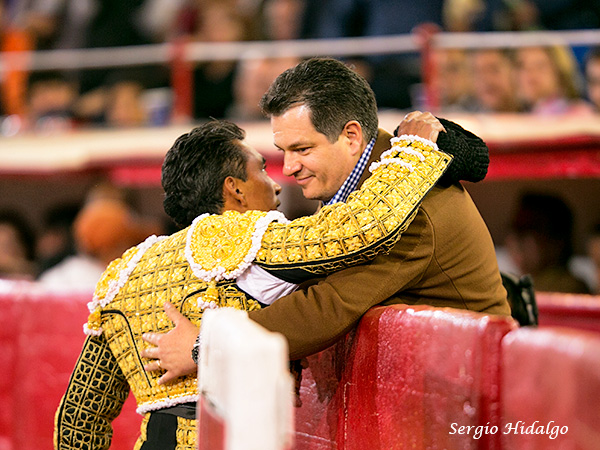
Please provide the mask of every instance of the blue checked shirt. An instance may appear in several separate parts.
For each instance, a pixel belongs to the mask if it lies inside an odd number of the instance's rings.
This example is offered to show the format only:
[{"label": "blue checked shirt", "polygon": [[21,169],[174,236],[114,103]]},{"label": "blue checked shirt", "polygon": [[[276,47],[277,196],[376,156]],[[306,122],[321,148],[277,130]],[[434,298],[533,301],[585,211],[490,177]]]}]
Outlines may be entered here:
[{"label": "blue checked shirt", "polygon": [[357,189],[358,183],[364,171],[369,160],[377,138],[373,138],[369,143],[363,152],[359,160],[351,173],[333,197],[328,201],[323,204],[328,205],[340,202],[345,202],[350,194]]}]

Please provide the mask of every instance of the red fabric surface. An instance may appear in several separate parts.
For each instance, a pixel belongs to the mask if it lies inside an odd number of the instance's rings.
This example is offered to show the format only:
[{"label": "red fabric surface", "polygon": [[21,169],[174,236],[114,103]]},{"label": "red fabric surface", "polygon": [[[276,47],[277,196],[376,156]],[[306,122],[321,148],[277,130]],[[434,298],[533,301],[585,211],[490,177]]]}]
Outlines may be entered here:
[{"label": "red fabric surface", "polygon": [[[54,414],[66,387],[85,338],[82,327],[87,318],[88,312],[86,304],[92,295],[53,295],[39,291],[36,286],[26,283],[4,284],[0,288],[0,345],[3,350],[0,354],[0,363],[3,370],[0,387],[0,450],[35,450],[52,448]],[[139,432],[141,417],[135,413],[135,403],[131,396],[114,425],[113,449],[131,449]]]},{"label": "red fabric surface", "polygon": [[351,350],[355,332],[351,332],[344,340],[317,354],[306,358],[302,372],[302,380],[300,392],[301,407],[295,409],[295,442],[294,449],[299,450],[325,450],[337,448],[338,426],[343,431],[344,421],[344,406],[343,401],[344,385],[342,378],[347,367],[348,353]]},{"label": "red fabric surface", "polygon": [[[523,328],[508,334],[503,342],[502,387],[503,422],[502,437],[504,450],[597,449],[600,444],[600,409],[597,404],[600,397],[600,338],[597,334],[583,331],[557,327],[542,329]],[[557,433],[556,439],[551,439],[552,429],[556,427],[569,427],[565,434]],[[543,434],[526,434],[529,429],[545,432]]]},{"label": "red fabric surface", "polygon": [[600,150],[582,150],[574,148],[573,149],[551,150],[544,152],[534,152],[524,151],[517,153],[490,153],[490,162],[486,180],[509,179],[541,179],[564,178],[598,178],[600,174]]},{"label": "red fabric surface", "polygon": [[557,326],[573,328],[600,333],[600,296],[539,292],[535,294],[539,315],[539,323],[540,327],[553,326]]},{"label": "red fabric surface", "polygon": [[474,426],[499,423],[499,377],[500,343],[503,336],[516,326],[512,319],[486,316],[472,312],[424,307],[397,306],[374,309],[361,321],[350,376],[347,382],[345,409],[347,413],[343,449],[377,448],[382,449],[478,448],[482,446],[489,449],[499,448],[496,436],[486,435],[477,441],[468,435],[451,434],[452,426]]},{"label": "red fabric surface", "polygon": [[468,435],[450,434],[452,422],[457,426],[500,424],[499,383],[500,342],[503,336],[516,327],[516,323],[508,318],[490,317],[464,311],[417,307],[394,306],[374,308],[363,317],[354,338],[309,358],[309,368],[304,370],[301,394],[302,406],[296,412],[296,449],[383,449],[451,449],[499,448],[499,436],[484,436],[477,441]]}]

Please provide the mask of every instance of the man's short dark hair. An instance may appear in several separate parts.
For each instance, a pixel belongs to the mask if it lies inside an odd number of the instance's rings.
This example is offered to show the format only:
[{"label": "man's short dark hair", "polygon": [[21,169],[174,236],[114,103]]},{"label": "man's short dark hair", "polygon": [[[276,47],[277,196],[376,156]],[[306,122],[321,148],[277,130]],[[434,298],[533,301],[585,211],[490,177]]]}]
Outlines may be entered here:
[{"label": "man's short dark hair", "polygon": [[316,130],[326,136],[330,142],[336,141],[348,121],[355,120],[361,124],[367,141],[377,136],[378,126],[377,106],[374,93],[366,80],[340,61],[327,58],[314,58],[302,62],[280,74],[261,99],[260,106],[265,116],[280,116],[291,108],[302,104],[308,106],[310,110],[312,123]]},{"label": "man's short dark hair", "polygon": [[221,120],[208,122],[179,137],[166,155],[162,167],[162,184],[165,194],[163,204],[165,212],[181,227],[189,226],[196,217],[204,213],[221,214],[224,206],[223,187],[224,179],[230,176],[247,181],[246,158],[241,145],[246,133],[235,124]]}]

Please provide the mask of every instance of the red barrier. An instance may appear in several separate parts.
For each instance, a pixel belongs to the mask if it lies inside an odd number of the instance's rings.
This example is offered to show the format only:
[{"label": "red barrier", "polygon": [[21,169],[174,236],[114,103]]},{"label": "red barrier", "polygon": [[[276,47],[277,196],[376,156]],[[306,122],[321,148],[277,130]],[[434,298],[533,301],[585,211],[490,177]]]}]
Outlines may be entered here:
[{"label": "red barrier", "polygon": [[503,423],[502,434],[504,450],[598,449],[600,441],[600,409],[597,402],[600,397],[600,337],[594,333],[564,328],[529,329],[523,328],[508,334],[503,342],[502,387]]},{"label": "red barrier", "polygon": [[498,449],[500,436],[488,434],[475,441],[473,434],[459,433],[461,426],[500,425],[499,387],[501,338],[517,325],[511,318],[493,317],[471,312],[427,307],[398,306],[378,307],[368,312],[361,321],[354,339],[331,348],[309,359],[309,369],[303,372],[302,407],[297,410],[296,449],[412,449],[479,448]]},{"label": "red barrier", "polygon": [[596,332],[600,334],[600,296],[539,292],[536,295],[539,317],[539,324],[541,327],[552,326],[560,326]]},{"label": "red barrier", "polygon": [[[34,284],[0,282],[0,349],[0,362],[3,373],[0,382],[0,450],[35,450],[52,448],[54,413],[65,390],[85,337],[82,327],[88,316],[86,303],[91,299],[89,295],[54,295],[41,291]],[[139,432],[141,417],[135,413],[135,403],[131,397],[126,403],[123,411],[114,424],[113,449],[131,449]]]},{"label": "red barrier", "polygon": [[300,392],[301,407],[295,409],[295,441],[294,450],[322,450],[337,449],[338,429],[338,422],[344,418],[344,385],[342,381],[355,333],[351,332],[345,339],[318,354],[308,357],[304,363],[306,367],[302,371],[302,382]]}]

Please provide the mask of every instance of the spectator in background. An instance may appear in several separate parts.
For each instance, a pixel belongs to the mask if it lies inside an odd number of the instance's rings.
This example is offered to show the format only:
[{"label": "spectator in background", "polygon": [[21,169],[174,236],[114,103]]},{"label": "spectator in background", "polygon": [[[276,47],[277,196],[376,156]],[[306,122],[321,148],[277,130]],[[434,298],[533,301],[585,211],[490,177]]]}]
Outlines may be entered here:
[{"label": "spectator in background", "polygon": [[[226,117],[234,102],[234,82],[239,64],[235,61],[209,61],[197,65],[194,70],[194,92],[193,113],[194,119],[221,118]],[[232,42],[246,40],[246,25],[241,15],[227,2],[222,3],[212,2],[198,11],[199,17],[199,26],[194,39],[201,42]]]},{"label": "spectator in background", "polygon": [[12,210],[4,210],[0,212],[0,278],[32,280],[35,274],[35,236],[29,224],[23,216],[17,212]]},{"label": "spectator in background", "polygon": [[52,290],[87,291],[92,291],[109,262],[118,257],[127,249],[139,243],[152,234],[161,234],[161,228],[153,222],[137,216],[125,200],[124,194],[114,187],[107,185],[100,185],[89,193],[86,203],[76,217],[73,226],[76,254],[68,257],[53,267],[42,273],[38,279],[42,285]]},{"label": "spectator in background", "polygon": [[558,197],[546,194],[526,193],[521,196],[516,213],[512,221],[510,232],[506,239],[506,249],[511,258],[522,274],[531,274],[536,291],[579,293],[588,293],[589,291],[585,283],[573,275],[568,268],[568,264],[573,254],[572,236],[573,232],[573,215],[568,205]]},{"label": "spectator in background", "polygon": [[[264,118],[259,106],[260,98],[279,74],[300,62],[298,57],[277,57],[277,55],[265,55],[257,54],[255,58],[249,58],[240,62],[234,82],[234,89],[235,99],[232,109],[228,112],[229,117],[238,120],[255,120]],[[300,28],[304,5],[304,0],[262,0],[255,21],[258,31],[257,38],[263,40],[288,40],[299,39]]]},{"label": "spectator in background", "polygon": [[576,256],[569,261],[569,268],[573,274],[585,282],[587,285],[591,294],[600,295],[600,223],[596,223],[585,236],[585,254]]},{"label": "spectator in background", "polygon": [[585,65],[585,70],[586,84],[588,97],[597,112],[600,112],[600,45],[589,50],[586,56]]},{"label": "spectator in background", "polygon": [[38,274],[47,270],[51,267],[57,264],[67,257],[75,254],[75,245],[72,231],[73,223],[81,207],[79,204],[63,204],[54,206],[45,212],[41,231],[36,242],[36,255],[38,263]]},{"label": "spectator in background", "polygon": [[[9,58],[1,58],[4,65],[3,70],[0,74],[0,114],[19,116],[25,116],[26,108],[27,73],[21,70],[14,70]],[[0,0],[0,55],[4,52],[10,52],[29,51],[34,49],[32,42],[27,33],[15,26],[12,10],[19,2],[9,2],[6,0]],[[21,127],[21,119],[17,119],[18,123],[12,124],[13,134],[19,131]]]},{"label": "spectator in background", "polygon": [[29,77],[27,99],[27,120],[28,128],[41,133],[59,132],[71,129],[75,126],[74,108],[78,97],[78,84],[59,71],[37,72],[31,72]]},{"label": "spectator in background", "polygon": [[[99,48],[129,46],[149,44],[162,41],[162,35],[153,35],[151,30],[142,25],[144,21],[144,6],[150,0],[92,0],[94,13],[85,29],[85,35],[84,48]],[[81,94],[90,92],[106,83],[110,76],[120,69],[104,68],[102,69],[91,69],[83,71],[81,75]],[[145,66],[144,70],[147,78],[152,79],[153,85],[162,85],[167,82],[166,73],[163,69],[153,66]],[[76,0],[77,4],[81,0]]]},{"label": "spectator in background", "polygon": [[486,0],[485,2],[480,0],[446,0],[444,3],[443,18],[446,30],[452,32],[493,31],[504,29],[503,25],[506,21],[504,19],[506,13],[507,5],[504,0]]},{"label": "spectator in background", "polygon": [[104,112],[106,125],[114,127],[137,127],[147,125],[147,113],[143,101],[144,86],[139,82],[133,79],[128,80],[126,79],[115,83],[110,87],[107,94],[105,110]]},{"label": "spectator in background", "polygon": [[434,59],[437,71],[436,82],[434,86],[439,97],[439,105],[441,111],[448,112],[469,112],[475,110],[476,106],[473,89],[473,81],[467,54],[463,49],[437,49],[434,53]]},{"label": "spectator in background", "polygon": [[[408,1],[401,4],[387,0],[305,0],[306,5],[301,36],[305,38],[330,38],[364,36],[379,36],[403,34],[409,33],[420,24],[428,23],[443,27],[443,12],[445,0],[415,1]],[[366,57],[360,62],[363,68],[359,71],[369,82],[375,94],[379,108],[387,108],[408,109],[416,106],[411,98],[411,87],[421,81],[421,66],[418,54],[403,53],[405,54],[374,55]]]},{"label": "spectator in background", "polygon": [[523,103],[527,112],[542,115],[568,114],[577,115],[589,115],[592,110],[591,105],[581,99],[580,89],[581,85],[581,77],[574,57],[570,48],[559,45],[544,47],[527,47],[519,48],[516,53],[516,60],[518,79],[518,90],[520,99]]},{"label": "spectator in background", "polygon": [[152,86],[153,82],[147,78],[143,68],[136,69],[130,68],[112,73],[104,85],[81,97],[77,103],[76,110],[77,116],[82,123],[94,125],[103,125],[120,128],[145,126],[148,122],[148,113],[144,99],[145,94],[150,91],[146,86]]},{"label": "spectator in background", "polygon": [[471,68],[475,99],[478,111],[496,113],[511,113],[520,111],[520,106],[516,94],[517,83],[513,52],[508,49],[477,49],[470,53]]}]

